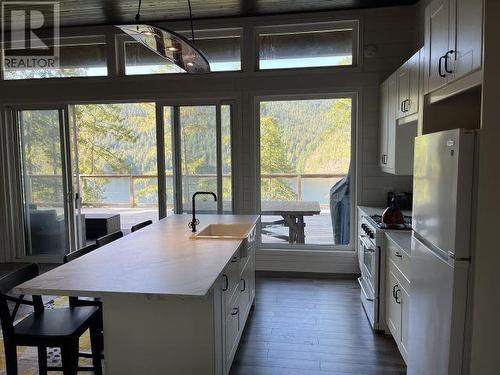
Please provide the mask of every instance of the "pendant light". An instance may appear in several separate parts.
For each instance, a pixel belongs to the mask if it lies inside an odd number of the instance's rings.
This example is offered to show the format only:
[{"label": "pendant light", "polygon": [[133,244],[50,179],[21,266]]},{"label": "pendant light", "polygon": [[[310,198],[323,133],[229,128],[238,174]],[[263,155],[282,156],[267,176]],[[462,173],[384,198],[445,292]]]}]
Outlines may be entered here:
[{"label": "pendant light", "polygon": [[188,0],[192,39],[192,43],[186,38],[172,31],[153,25],[139,23],[140,17],[141,0],[139,0],[138,11],[136,17],[136,24],[124,25],[114,25],[138,42],[162,57],[173,63],[188,73],[203,73],[210,72],[210,66],[207,59],[203,54],[194,44],[194,32],[191,8],[190,0]]}]

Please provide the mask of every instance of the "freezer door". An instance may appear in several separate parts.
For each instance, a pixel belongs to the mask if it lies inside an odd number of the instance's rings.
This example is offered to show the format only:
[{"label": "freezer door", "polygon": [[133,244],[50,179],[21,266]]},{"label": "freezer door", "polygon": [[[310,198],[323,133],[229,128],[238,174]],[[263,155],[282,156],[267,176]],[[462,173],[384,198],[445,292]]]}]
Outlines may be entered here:
[{"label": "freezer door", "polygon": [[469,263],[465,261],[458,261],[454,262],[440,256],[413,236],[412,243],[410,301],[409,348],[408,375],[458,375],[463,374],[463,352],[467,289]]},{"label": "freezer door", "polygon": [[415,143],[413,210],[413,230],[430,243],[447,253],[454,253],[456,258],[466,258],[470,256],[470,248],[469,244],[472,209],[472,198],[475,132],[468,130],[456,129],[417,137]]}]

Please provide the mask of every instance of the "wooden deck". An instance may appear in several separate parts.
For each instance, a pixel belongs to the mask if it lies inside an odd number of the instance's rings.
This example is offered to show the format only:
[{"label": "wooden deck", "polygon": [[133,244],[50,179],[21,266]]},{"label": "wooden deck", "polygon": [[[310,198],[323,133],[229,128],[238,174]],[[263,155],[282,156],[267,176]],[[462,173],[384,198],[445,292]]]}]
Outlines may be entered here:
[{"label": "wooden deck", "polygon": [[[120,215],[122,231],[126,234],[130,232],[130,228],[136,224],[147,220],[158,221],[158,212],[156,208],[119,208],[103,207],[101,208],[86,208],[82,209],[82,213],[115,213]],[[323,245],[333,244],[333,234],[330,213],[328,210],[322,210],[320,215],[308,216],[304,217],[306,225],[305,230],[305,243]],[[263,236],[262,243],[279,243],[286,244],[287,242],[271,236]],[[282,235],[288,235],[288,227],[273,227],[272,231]],[[269,221],[281,220],[282,216],[271,216],[265,215],[262,220]],[[172,214],[171,210],[168,214]]]}]

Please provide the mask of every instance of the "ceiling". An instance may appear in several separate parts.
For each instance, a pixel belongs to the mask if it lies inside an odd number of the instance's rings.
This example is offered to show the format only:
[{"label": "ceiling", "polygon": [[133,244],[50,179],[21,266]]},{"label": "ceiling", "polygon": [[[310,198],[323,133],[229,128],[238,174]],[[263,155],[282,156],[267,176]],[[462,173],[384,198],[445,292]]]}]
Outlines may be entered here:
[{"label": "ceiling", "polygon": [[[419,0],[191,0],[193,15],[195,19],[206,18],[247,16],[275,14],[335,10],[355,9],[414,4]],[[60,18],[61,26],[91,25],[104,24],[127,23],[133,22],[137,12],[138,0],[60,0]],[[141,21],[182,20],[188,18],[188,5],[187,0],[142,0]]]}]

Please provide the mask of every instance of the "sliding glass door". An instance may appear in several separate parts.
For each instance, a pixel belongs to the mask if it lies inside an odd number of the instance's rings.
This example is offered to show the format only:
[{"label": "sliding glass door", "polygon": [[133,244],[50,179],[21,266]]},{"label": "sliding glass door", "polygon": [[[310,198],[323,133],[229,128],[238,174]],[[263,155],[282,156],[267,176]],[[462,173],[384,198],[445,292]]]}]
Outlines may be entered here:
[{"label": "sliding glass door", "polygon": [[60,256],[94,242],[101,235],[120,230],[127,234],[133,225],[148,220],[156,221],[173,212],[180,213],[191,212],[192,196],[197,191],[214,192],[219,199],[215,202],[209,197],[200,197],[197,208],[199,213],[215,213],[232,212],[231,132],[232,122],[232,106],[228,103],[215,103],[196,105],[167,105],[149,102],[135,103],[113,103],[69,105],[58,108],[15,110],[19,136],[26,246],[26,256]]},{"label": "sliding glass door", "polygon": [[133,225],[148,220],[157,221],[159,217],[159,209],[156,125],[155,103],[121,103],[85,104],[72,106],[72,127],[74,134],[72,145],[74,151],[75,179],[82,214],[85,218],[84,243],[95,241],[95,237],[104,233],[94,227],[104,222],[114,230],[121,230],[127,234]]},{"label": "sliding glass door", "polygon": [[73,203],[71,191],[70,166],[70,160],[68,150],[68,136],[65,125],[65,114],[64,109],[37,109],[35,110],[20,110],[16,112],[20,143],[21,181],[22,185],[26,254],[32,256],[60,256],[66,254],[72,249],[73,228]]}]

